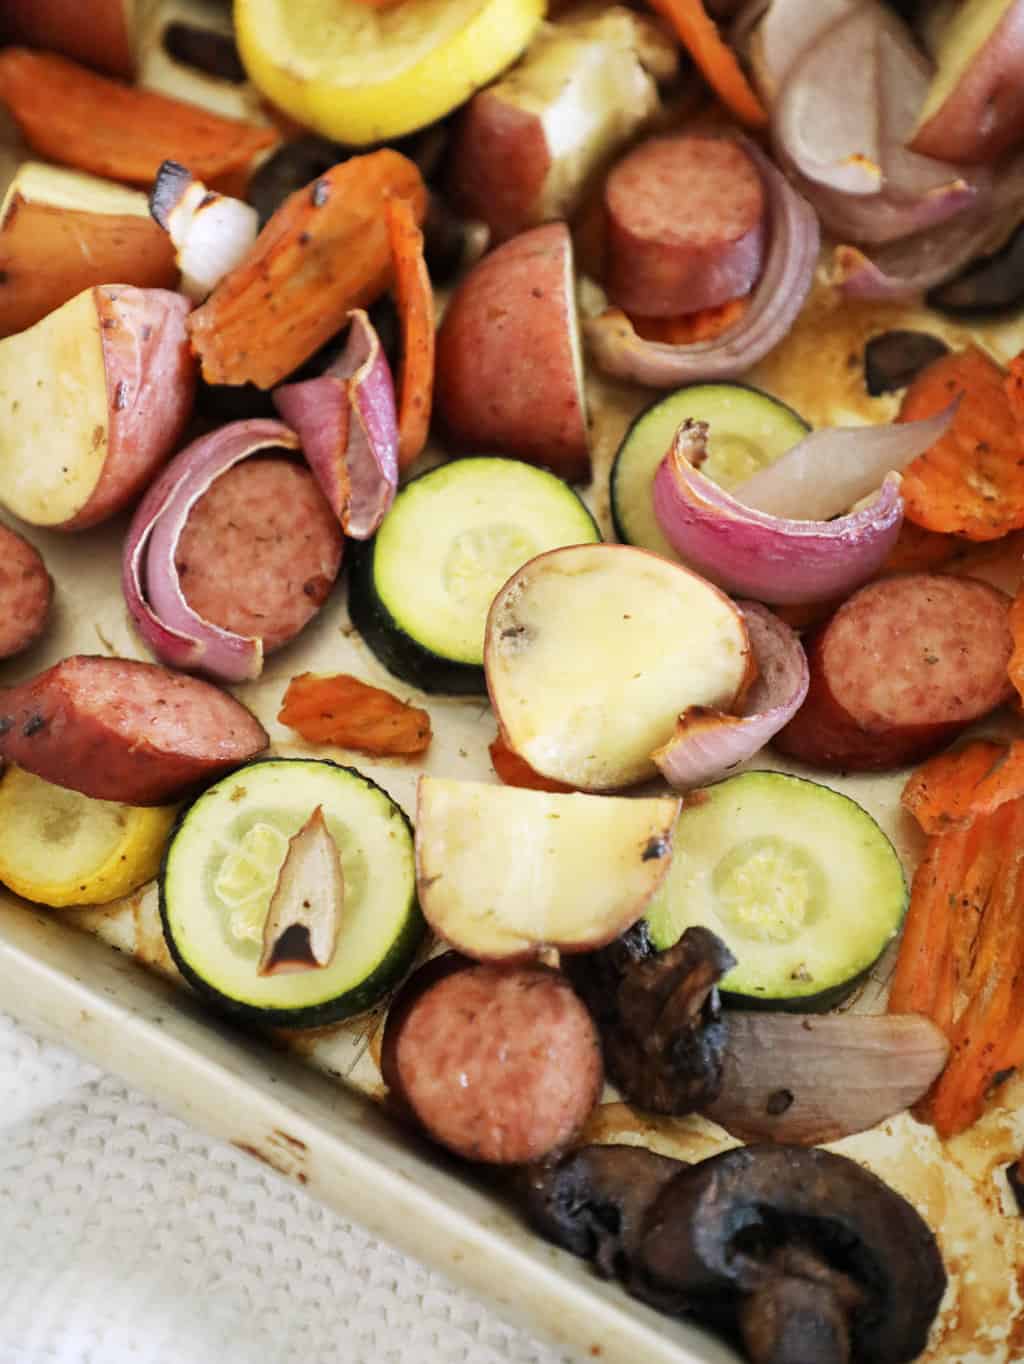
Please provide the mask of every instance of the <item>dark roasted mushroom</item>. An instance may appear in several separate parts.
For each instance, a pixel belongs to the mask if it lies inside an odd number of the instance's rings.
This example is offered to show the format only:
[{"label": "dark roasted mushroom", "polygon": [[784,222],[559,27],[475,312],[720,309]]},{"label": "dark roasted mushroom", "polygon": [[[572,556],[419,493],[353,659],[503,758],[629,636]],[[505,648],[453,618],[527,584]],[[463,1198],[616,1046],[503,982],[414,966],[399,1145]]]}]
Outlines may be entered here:
[{"label": "dark roasted mushroom", "polygon": [[1021,224],[1003,247],[993,254],[973,262],[953,277],[929,291],[925,299],[931,307],[955,315],[971,316],[1002,311],[1017,307],[1024,301],[1024,224]]},{"label": "dark roasted mushroom", "polygon": [[644,929],[637,928],[600,952],[565,958],[564,969],[587,1004],[600,1029],[607,1076],[629,1102],[653,1112],[678,1115],[697,1110],[718,1097],[727,1025],[722,1017],[716,983],[736,963],[725,944],[705,927],[690,927],[672,949],[654,954]]},{"label": "dark roasted mushroom", "polygon": [[920,1355],[945,1288],[945,1272],[933,1234],[912,1206],[875,1176],[847,1158],[819,1149],[764,1145],[733,1149],[687,1169],[668,1182],[651,1206],[633,1261],[630,1290],[666,1311],[693,1314],[719,1326],[738,1321],[750,1359],[759,1364],[904,1364]]},{"label": "dark roasted mushroom", "polygon": [[868,394],[875,396],[905,388],[922,369],[948,352],[949,348],[942,339],[928,333],[910,330],[891,330],[872,337],[865,346],[864,359],[865,382]]},{"label": "dark roasted mushroom", "polygon": [[1024,1155],[1021,1159],[1008,1166],[1006,1172],[1009,1185],[1017,1203],[1019,1211],[1024,1215]]},{"label": "dark roasted mushroom", "polygon": [[593,1145],[580,1148],[555,1163],[526,1167],[521,1173],[520,1191],[524,1195],[527,1218],[538,1232],[556,1244],[584,1258],[593,1259],[603,1277],[623,1276],[627,1271],[647,1211],[662,1187],[686,1164],[639,1147],[624,1145]]}]

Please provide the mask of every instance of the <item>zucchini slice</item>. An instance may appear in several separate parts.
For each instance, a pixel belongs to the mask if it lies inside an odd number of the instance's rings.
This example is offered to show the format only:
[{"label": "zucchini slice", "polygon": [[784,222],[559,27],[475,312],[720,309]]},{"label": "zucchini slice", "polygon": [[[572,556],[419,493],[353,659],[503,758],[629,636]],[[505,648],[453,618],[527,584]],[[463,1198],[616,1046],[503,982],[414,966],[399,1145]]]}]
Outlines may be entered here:
[{"label": "zucchini slice", "polygon": [[[167,849],[160,879],[160,909],[166,942],[177,965],[194,988],[225,1012],[252,1021],[295,1028],[326,1025],[368,1009],[401,980],[426,930],[415,894],[415,866],[412,830],[408,817],[383,789],[354,769],[325,760],[281,758],[254,761],[216,783],[182,813]],[[265,917],[289,842],[319,805],[339,852],[346,886],[340,933],[329,965],[291,974],[258,975]]]},{"label": "zucchini slice", "polygon": [[616,534],[623,542],[654,551],[674,560],[678,558],[660,528],[653,509],[652,490],[654,476],[678,428],[687,417],[709,423],[709,453],[701,472],[728,490],[741,483],[760,468],[775,461],[807,434],[810,428],[796,412],[778,400],[757,389],[739,383],[723,383],[695,384],[674,391],[641,413],[627,431],[614,460],[611,476],[611,511]]},{"label": "zucchini slice", "polygon": [[724,1000],[735,1006],[817,1011],[834,1007],[854,989],[899,932],[907,904],[907,885],[896,850],[869,814],[853,800],[813,781],[775,772],[750,771],[712,785],[686,804],[675,829],[673,863],[645,912],[652,939],[659,951],[671,946],[690,925],[704,925],[724,939],[739,963],[720,982]]},{"label": "zucchini slice", "polygon": [[373,540],[355,553],[350,573],[349,606],[351,619],[377,657],[391,672],[427,692],[484,693],[483,654],[486,619],[491,602],[500,587],[526,562],[548,549],[600,540],[597,524],[575,491],[552,473],[512,459],[482,456],[447,463],[413,480],[402,489]]}]

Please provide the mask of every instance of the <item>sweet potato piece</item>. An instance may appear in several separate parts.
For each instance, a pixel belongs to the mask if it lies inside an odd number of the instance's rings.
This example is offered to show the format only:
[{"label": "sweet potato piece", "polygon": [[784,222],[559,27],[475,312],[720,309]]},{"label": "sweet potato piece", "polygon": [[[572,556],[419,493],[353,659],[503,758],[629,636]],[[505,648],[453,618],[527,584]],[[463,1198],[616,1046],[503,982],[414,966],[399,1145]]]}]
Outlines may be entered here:
[{"label": "sweet potato piece", "polygon": [[631,316],[631,320],[638,335],[651,341],[674,345],[687,345],[713,339],[720,335],[738,322],[747,310],[749,303],[748,298],[734,298],[716,306],[703,309],[691,314],[668,318]]},{"label": "sweet potato piece", "polygon": [[0,100],[6,103],[29,145],[42,156],[87,172],[149,188],[164,160],[171,159],[188,166],[195,177],[219,188],[221,181],[249,168],[256,154],[280,141],[277,130],[234,121],[175,99],[110,80],[56,54],[9,47],[0,52]]},{"label": "sweet potato piece", "polygon": [[499,733],[489,746],[491,761],[495,772],[504,784],[530,789],[555,793],[566,793],[577,789],[568,785],[546,777],[537,772],[507,745]]},{"label": "sweet potato piece", "polygon": [[427,194],[417,167],[400,153],[385,149],[341,163],[284,201],[265,226],[247,256],[220,284],[188,321],[193,348],[200,358],[207,383],[240,385],[249,382],[268,390],[283,380],[338,331],[350,310],[369,305],[386,289],[391,278],[391,258],[384,205],[391,196],[408,200],[417,227],[426,213]]},{"label": "sweet potato piece", "polygon": [[944,357],[925,368],[909,386],[900,411],[900,420],[913,420],[937,414],[959,395],[962,399],[950,429],[927,451],[911,463],[904,473],[902,487],[907,519],[929,530],[961,534],[975,541],[994,540],[1024,525],[1024,436],[1011,408],[1002,369],[976,346]]},{"label": "sweet potato piece", "polygon": [[399,388],[399,469],[406,469],[424,449],[428,435],[432,404],[435,362],[435,329],[433,293],[423,253],[423,235],[418,226],[412,204],[406,198],[393,197],[386,203],[388,234],[394,273],[394,293],[402,330],[402,359]]},{"label": "sweet potato piece", "polygon": [[319,676],[306,672],[291,679],[277,718],[312,743],[328,743],[362,752],[372,756],[412,756],[424,752],[430,744],[432,734],[429,714],[425,710],[406,704],[387,691],[369,685],[350,675]]},{"label": "sweet potato piece", "polygon": [[1006,745],[979,739],[954,751],[941,754],[929,760],[914,772],[905,785],[901,797],[903,808],[913,815],[926,834],[937,835],[968,827],[973,821],[972,799],[979,783],[1006,753]]}]

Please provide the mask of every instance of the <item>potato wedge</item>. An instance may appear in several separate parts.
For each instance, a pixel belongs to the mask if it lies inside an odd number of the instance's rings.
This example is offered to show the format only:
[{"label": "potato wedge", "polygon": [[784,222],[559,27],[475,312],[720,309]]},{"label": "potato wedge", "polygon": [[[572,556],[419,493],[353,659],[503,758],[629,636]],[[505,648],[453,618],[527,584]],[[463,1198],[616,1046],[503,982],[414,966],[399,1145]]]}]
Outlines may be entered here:
[{"label": "potato wedge", "polygon": [[191,413],[197,372],[184,331],[189,302],[178,294],[119,285],[88,288],[28,330],[0,341],[0,503],[29,524],[71,531],[92,526],[121,510],[137,495],[174,448]]},{"label": "potato wedge", "polygon": [[422,776],[419,783],[416,825],[417,886],[421,907],[433,930],[458,950],[479,960],[527,959],[549,946],[567,952],[591,950],[612,941],[636,921],[667,871],[671,856],[671,835],[682,804],[677,797],[629,798],[554,793]]},{"label": "potato wedge", "polygon": [[689,570],[649,552],[622,545],[596,544],[557,549],[530,560],[496,595],[488,618],[484,658],[488,691],[505,743],[541,775],[589,791],[618,789],[656,775],[651,753],[672,735],[678,715],[696,705],[731,710],[753,676],[752,652],[742,613],[725,594]]},{"label": "potato wedge", "polygon": [[173,288],[178,278],[172,244],[150,216],[145,194],[99,178],[30,160],[18,168],[0,205],[0,337],[26,329],[88,287],[116,280],[141,287]]}]

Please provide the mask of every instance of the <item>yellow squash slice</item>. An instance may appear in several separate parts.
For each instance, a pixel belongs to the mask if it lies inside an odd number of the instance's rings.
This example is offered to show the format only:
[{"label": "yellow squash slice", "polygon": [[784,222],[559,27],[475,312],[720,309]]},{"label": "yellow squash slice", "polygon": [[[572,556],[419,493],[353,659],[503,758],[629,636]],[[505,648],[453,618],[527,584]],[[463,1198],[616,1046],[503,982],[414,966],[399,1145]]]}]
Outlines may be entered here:
[{"label": "yellow squash slice", "polygon": [[403,0],[382,9],[352,0],[235,0],[234,15],[240,56],[253,82],[271,102],[323,135],[351,145],[366,145],[417,130],[446,115],[518,58],[527,45],[544,14],[545,0]]},{"label": "yellow squash slice", "polygon": [[18,768],[8,767],[0,781],[0,882],[25,898],[52,907],[104,903],[125,895],[156,875],[176,812],[176,807],[137,807],[97,800],[51,784]]}]

